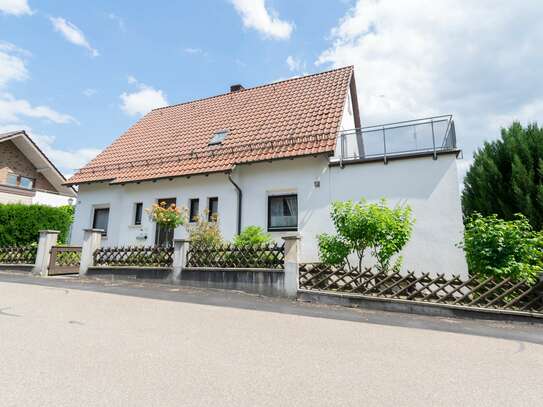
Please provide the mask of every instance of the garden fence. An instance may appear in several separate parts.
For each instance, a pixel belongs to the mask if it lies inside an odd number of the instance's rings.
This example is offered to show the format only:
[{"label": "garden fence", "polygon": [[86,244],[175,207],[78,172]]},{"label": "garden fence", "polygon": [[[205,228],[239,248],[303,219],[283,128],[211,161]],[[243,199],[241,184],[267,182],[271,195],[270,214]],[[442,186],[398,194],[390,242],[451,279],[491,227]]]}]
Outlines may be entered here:
[{"label": "garden fence", "polygon": [[132,246],[122,247],[113,247],[99,248],[94,252],[93,257],[95,266],[123,266],[146,267],[172,267],[174,247],[148,246],[142,247]]},{"label": "garden fence", "polygon": [[543,313],[543,279],[532,285],[525,281],[519,281],[508,278],[500,280],[493,277],[483,278],[479,277],[463,278],[456,276],[447,277],[443,274],[432,275],[424,273],[417,276],[412,272],[402,273],[398,271],[388,272],[377,272],[369,268],[362,271],[331,267],[323,264],[300,264],[299,275],[299,284],[301,289],[328,291],[374,297],[414,301],[426,303],[443,304],[491,309],[537,313]]},{"label": "garden fence", "polygon": [[20,246],[0,247],[0,264],[34,264],[36,259],[37,249],[37,245],[31,245],[29,246]]},{"label": "garden fence", "polygon": [[228,243],[215,246],[190,245],[187,254],[187,267],[194,267],[231,268],[251,268],[282,269],[284,266],[284,245],[275,243],[270,244],[245,246],[238,246]]}]

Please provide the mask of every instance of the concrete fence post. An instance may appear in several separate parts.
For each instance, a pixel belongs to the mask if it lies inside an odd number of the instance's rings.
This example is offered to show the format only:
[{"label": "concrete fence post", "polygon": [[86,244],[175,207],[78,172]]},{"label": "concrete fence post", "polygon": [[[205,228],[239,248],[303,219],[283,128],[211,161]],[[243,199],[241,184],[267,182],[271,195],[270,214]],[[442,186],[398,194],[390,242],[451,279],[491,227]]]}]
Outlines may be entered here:
[{"label": "concrete fence post", "polygon": [[59,231],[51,230],[40,230],[39,233],[38,249],[37,250],[35,265],[33,269],[33,274],[38,274],[42,276],[47,276],[51,253],[51,248],[58,243],[57,242]]},{"label": "concrete fence post", "polygon": [[79,275],[82,276],[86,274],[88,270],[88,268],[94,265],[94,260],[93,255],[96,250],[101,247],[101,242],[103,230],[101,229],[84,229],[84,232],[79,271]]},{"label": "concrete fence post", "polygon": [[186,266],[188,248],[189,244],[189,240],[185,239],[174,239],[174,245],[173,262],[172,266],[173,270],[172,275],[172,281],[175,282],[180,281],[182,271]]},{"label": "concrete fence post", "polygon": [[285,291],[288,297],[296,297],[299,286],[299,267],[300,239],[299,235],[283,236],[282,238],[285,243],[284,247],[285,253],[284,259],[285,287]]}]

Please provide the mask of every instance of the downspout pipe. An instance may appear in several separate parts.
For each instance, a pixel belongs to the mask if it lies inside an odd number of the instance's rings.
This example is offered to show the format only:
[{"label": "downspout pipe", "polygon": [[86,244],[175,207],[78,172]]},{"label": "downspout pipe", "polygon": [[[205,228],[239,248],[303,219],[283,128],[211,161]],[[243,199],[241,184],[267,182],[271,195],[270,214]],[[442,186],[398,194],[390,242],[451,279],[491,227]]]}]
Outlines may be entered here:
[{"label": "downspout pipe", "polygon": [[238,236],[241,232],[242,216],[242,202],[243,194],[241,188],[234,181],[231,176],[232,171],[235,169],[235,165],[230,172],[227,175],[230,182],[236,188],[237,192],[237,232]]}]

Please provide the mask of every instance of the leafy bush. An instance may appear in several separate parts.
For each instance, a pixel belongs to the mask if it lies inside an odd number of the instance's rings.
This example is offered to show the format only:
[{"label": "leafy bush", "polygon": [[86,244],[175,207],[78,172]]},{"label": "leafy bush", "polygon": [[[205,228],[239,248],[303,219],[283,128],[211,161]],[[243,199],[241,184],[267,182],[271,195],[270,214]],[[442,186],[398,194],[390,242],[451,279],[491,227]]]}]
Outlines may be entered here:
[{"label": "leafy bush", "polygon": [[493,276],[499,279],[510,278],[514,280],[526,280],[530,283],[534,283],[543,269],[543,233],[534,231],[526,217],[518,213],[514,220],[507,221],[500,219],[495,215],[484,217],[477,213],[468,218],[465,226],[464,241],[460,245],[465,251],[469,270],[472,275],[480,276],[482,279]]},{"label": "leafy bush", "polygon": [[238,247],[251,246],[258,246],[267,244],[271,243],[272,239],[270,233],[265,233],[261,227],[255,225],[246,227],[239,235],[234,236],[233,244]]},{"label": "leafy bush", "polygon": [[402,260],[400,256],[392,266],[391,264],[392,258],[403,248],[410,238],[414,221],[411,216],[411,210],[409,206],[397,206],[393,208],[389,208],[385,199],[377,203],[367,203],[362,199],[358,204],[351,201],[333,203],[331,209],[331,217],[337,233],[336,235],[323,234],[318,236],[318,242],[321,261],[329,265],[340,266],[346,265],[352,270],[348,257],[353,253],[358,259],[358,268],[361,269],[363,259],[367,252],[372,254],[377,261],[376,266],[378,270],[387,272],[392,268],[400,268]]},{"label": "leafy bush", "polygon": [[36,243],[39,236],[39,230],[56,230],[60,231],[58,239],[60,243],[67,243],[69,228],[73,221],[73,206],[52,207],[44,205],[0,204],[0,246],[25,245]]},{"label": "leafy bush", "polygon": [[191,244],[197,246],[212,247],[221,245],[223,241],[219,226],[219,221],[218,216],[214,216],[211,221],[207,221],[209,211],[205,210],[202,216],[195,217],[195,222],[186,224],[186,229],[188,233]]}]

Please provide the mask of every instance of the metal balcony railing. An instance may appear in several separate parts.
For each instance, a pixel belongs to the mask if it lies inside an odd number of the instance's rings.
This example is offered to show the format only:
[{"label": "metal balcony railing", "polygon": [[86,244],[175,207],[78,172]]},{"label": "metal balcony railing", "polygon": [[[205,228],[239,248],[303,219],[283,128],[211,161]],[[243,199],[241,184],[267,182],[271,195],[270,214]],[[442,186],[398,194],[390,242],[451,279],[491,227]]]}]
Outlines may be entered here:
[{"label": "metal balcony railing", "polygon": [[351,130],[341,131],[338,137],[335,155],[330,160],[341,163],[345,161],[358,160],[375,160],[382,159],[386,163],[389,158],[405,156],[414,156],[431,152],[436,159],[439,152],[455,150],[457,148],[454,122],[451,115],[444,115],[427,118],[366,127]]}]

